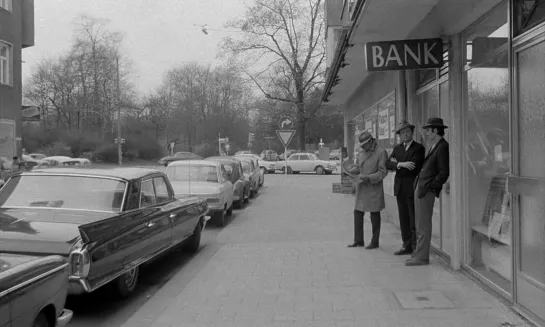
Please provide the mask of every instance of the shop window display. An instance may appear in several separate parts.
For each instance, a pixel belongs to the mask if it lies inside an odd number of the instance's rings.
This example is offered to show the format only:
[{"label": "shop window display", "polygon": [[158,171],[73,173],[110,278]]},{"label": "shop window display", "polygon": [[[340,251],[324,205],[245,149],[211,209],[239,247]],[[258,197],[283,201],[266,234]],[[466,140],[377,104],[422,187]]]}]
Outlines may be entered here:
[{"label": "shop window display", "polygon": [[[466,145],[465,154],[467,166],[467,209],[469,224],[470,242],[469,265],[487,279],[507,292],[511,292],[512,274],[511,213],[510,195],[506,190],[506,179],[510,172],[509,117],[509,74],[507,60],[507,54],[504,50],[507,44],[507,11],[502,4],[486,19],[484,23],[467,37],[467,63],[465,75],[467,87],[467,106]],[[492,26],[490,22],[497,22]]]}]

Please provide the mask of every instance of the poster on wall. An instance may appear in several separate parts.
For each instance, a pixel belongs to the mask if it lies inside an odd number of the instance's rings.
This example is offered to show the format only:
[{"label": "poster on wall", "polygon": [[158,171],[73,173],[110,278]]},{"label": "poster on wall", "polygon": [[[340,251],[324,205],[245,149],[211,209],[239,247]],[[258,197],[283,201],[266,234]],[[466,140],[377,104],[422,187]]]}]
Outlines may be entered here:
[{"label": "poster on wall", "polygon": [[16,155],[16,133],[15,122],[14,120],[0,119],[0,158],[3,157],[10,160]]},{"label": "poster on wall", "polygon": [[388,139],[390,138],[390,131],[389,112],[389,108],[381,108],[378,114],[378,138],[379,140]]}]

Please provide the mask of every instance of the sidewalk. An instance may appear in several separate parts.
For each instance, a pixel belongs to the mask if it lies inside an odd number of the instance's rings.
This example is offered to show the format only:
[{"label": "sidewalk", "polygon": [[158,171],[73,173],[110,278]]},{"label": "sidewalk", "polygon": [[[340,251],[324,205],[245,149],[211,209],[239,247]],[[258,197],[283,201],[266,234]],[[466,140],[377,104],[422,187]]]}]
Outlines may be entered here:
[{"label": "sidewalk", "polygon": [[[399,246],[399,230],[383,220],[380,249],[370,251],[362,248],[346,248],[353,241],[352,216],[353,196],[331,193],[331,183],[338,178],[329,176],[290,176],[290,185],[285,188],[283,177],[266,175],[266,185],[259,197],[246,209],[236,212],[237,216],[218,236],[220,247],[203,268],[181,291],[174,291],[179,280],[175,277],[126,322],[124,327],[209,326],[227,327],[294,326],[336,327],[365,326],[461,326],[498,327],[505,323],[520,326],[528,326],[496,299],[460,273],[450,271],[433,258],[430,266],[404,267],[405,256],[399,257],[392,254]],[[365,228],[366,243],[370,238],[370,223],[366,221]]]}]

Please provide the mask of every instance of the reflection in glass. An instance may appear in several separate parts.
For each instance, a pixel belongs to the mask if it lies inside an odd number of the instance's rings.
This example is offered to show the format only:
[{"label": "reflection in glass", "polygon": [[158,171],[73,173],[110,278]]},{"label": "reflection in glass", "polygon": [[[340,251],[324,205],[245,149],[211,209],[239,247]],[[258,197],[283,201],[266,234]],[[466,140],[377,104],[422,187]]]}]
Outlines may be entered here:
[{"label": "reflection in glass", "polygon": [[504,290],[510,292],[512,279],[511,238],[511,214],[510,195],[506,190],[506,178],[510,171],[509,124],[509,104],[508,99],[509,91],[508,68],[493,67],[494,57],[482,67],[474,68],[467,72],[467,125],[466,146],[468,211],[471,228],[471,239],[470,266],[475,269]]},{"label": "reflection in glass", "polygon": [[[544,106],[545,102],[545,94],[543,88],[545,81],[545,73],[542,67],[545,62],[545,41],[519,52],[517,61],[519,85],[518,90],[519,125],[518,144],[519,155],[518,159],[520,176],[545,180],[545,140],[544,136],[545,126]],[[520,229],[520,271],[540,283],[545,284],[545,202],[542,197],[523,194],[520,198],[519,207]]]}]

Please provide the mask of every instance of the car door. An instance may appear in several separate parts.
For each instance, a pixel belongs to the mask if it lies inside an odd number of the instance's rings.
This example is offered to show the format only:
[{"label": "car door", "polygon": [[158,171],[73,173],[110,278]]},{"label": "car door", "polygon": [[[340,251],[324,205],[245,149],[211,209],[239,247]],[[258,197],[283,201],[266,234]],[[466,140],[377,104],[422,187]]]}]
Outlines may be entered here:
[{"label": "car door", "polygon": [[191,221],[192,216],[188,213],[188,206],[181,206],[179,201],[175,199],[174,192],[169,186],[164,176],[153,176],[153,182],[155,189],[157,201],[159,203],[164,203],[162,210],[165,216],[168,216],[172,227],[171,230],[171,237],[169,241],[173,244],[181,242],[191,234],[193,229]]},{"label": "car door", "polygon": [[300,156],[296,154],[288,157],[288,166],[291,167],[292,171],[300,171],[301,169],[301,167],[299,159]]},{"label": "car door", "polygon": [[11,298],[10,296],[5,296],[1,298],[0,299],[0,327],[6,327],[10,326],[11,314],[10,306]]},{"label": "car door", "polygon": [[127,235],[119,242],[127,242],[131,245],[123,259],[123,266],[153,255],[161,251],[170,245],[172,236],[172,226],[169,215],[164,212],[163,207],[167,204],[162,197],[157,198],[156,191],[153,181],[153,177],[146,177],[141,180],[137,201],[138,208],[133,219],[139,219],[139,224],[129,231]]}]

